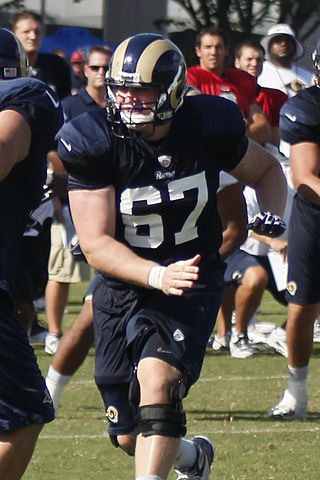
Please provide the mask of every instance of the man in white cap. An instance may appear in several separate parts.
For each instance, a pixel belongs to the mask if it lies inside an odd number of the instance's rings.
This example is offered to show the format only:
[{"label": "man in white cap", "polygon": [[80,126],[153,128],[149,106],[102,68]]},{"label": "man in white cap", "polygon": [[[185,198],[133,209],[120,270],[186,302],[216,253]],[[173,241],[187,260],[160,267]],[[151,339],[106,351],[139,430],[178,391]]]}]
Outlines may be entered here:
[{"label": "man in white cap", "polygon": [[296,65],[295,60],[302,57],[304,53],[303,47],[296,37],[291,27],[288,24],[280,23],[268,29],[267,35],[262,39],[261,43],[265,49],[266,53],[266,59],[263,64],[263,68],[262,72],[258,78],[258,82],[261,86],[280,89],[290,97],[294,95],[301,89],[311,86],[312,82],[312,73]]}]

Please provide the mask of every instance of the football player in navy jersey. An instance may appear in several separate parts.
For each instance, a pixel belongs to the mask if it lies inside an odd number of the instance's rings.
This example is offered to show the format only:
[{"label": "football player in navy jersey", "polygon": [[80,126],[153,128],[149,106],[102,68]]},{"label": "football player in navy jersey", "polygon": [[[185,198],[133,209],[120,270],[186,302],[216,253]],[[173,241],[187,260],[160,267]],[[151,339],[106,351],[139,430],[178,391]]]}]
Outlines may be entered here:
[{"label": "football player in navy jersey", "polygon": [[[179,479],[208,479],[214,451],[211,441],[199,435],[185,441],[186,425],[182,401],[191,386],[199,377],[206,347],[222,297],[224,265],[218,254],[222,236],[220,220],[215,206],[220,170],[229,170],[239,181],[257,186],[261,209],[273,211],[269,234],[282,229],[280,218],[286,200],[286,184],[277,161],[256,144],[247,140],[242,113],[237,105],[228,100],[210,95],[186,96],[186,67],[182,54],[172,42],[159,35],[140,34],[123,41],[114,52],[106,79],[107,91],[107,120],[103,112],[85,113],[65,125],[60,132],[58,151],[69,174],[69,195],[72,214],[82,249],[89,263],[100,272],[93,296],[96,357],[95,379],[105,404],[111,442],[135,457],[135,480],[165,480],[173,464]],[[264,227],[265,214],[254,224],[257,231]],[[279,188],[271,191],[275,180]]]},{"label": "football player in navy jersey", "polygon": [[308,367],[313,345],[313,329],[315,320],[320,310],[320,177],[320,43],[320,39],[313,54],[313,61],[316,85],[300,91],[283,106],[280,113],[280,127],[283,140],[290,144],[290,159],[292,176],[297,192],[293,204],[289,228],[288,269],[288,280],[286,296],[289,303],[288,318],[286,327],[288,350],[288,371],[289,375],[288,386],[280,402],[267,413],[270,418],[283,419],[305,418],[306,414],[308,398],[306,385],[308,372]]},{"label": "football player in navy jersey", "polygon": [[19,260],[21,241],[31,211],[39,205],[46,172],[46,154],[63,122],[62,108],[56,95],[47,85],[36,79],[24,78],[28,73],[28,63],[26,54],[21,44],[12,33],[0,28],[0,218],[0,379],[0,478],[14,480],[21,478],[31,457],[38,436],[44,423],[50,422],[54,416],[52,402],[47,390],[25,330],[15,315],[12,297]]}]

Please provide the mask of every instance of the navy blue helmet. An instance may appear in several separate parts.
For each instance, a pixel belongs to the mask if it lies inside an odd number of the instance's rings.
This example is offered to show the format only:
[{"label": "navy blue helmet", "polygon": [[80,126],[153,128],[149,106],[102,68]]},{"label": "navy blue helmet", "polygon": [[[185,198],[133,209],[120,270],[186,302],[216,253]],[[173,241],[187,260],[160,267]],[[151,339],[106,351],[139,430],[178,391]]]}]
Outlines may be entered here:
[{"label": "navy blue helmet", "polygon": [[[175,112],[183,103],[183,97],[187,89],[186,76],[186,65],[182,53],[175,44],[161,35],[147,33],[137,35],[124,40],[116,49],[110,61],[109,70],[106,75],[107,97],[107,110],[109,118],[113,125],[124,126],[132,128],[136,125],[144,123],[152,123],[156,125],[160,125],[170,120]],[[117,101],[116,94],[118,88],[129,88],[131,87],[144,89],[149,88],[160,90],[155,106],[146,108],[143,115],[135,115],[134,111],[143,110],[139,104],[135,104],[131,113],[127,108],[123,109],[123,103]]]},{"label": "navy blue helmet", "polygon": [[28,76],[29,71],[27,55],[22,44],[10,30],[0,28],[0,80],[14,79],[15,78]]}]

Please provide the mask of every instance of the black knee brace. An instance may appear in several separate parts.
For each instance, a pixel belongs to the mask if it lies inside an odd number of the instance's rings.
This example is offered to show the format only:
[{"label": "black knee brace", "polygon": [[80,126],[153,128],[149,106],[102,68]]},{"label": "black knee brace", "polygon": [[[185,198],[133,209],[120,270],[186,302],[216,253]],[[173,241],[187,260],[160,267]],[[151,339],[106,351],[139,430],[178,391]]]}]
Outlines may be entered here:
[{"label": "black knee brace", "polygon": [[177,410],[176,406],[165,404],[158,404],[154,405],[148,405],[139,407],[137,417],[137,426],[136,431],[138,435],[140,433],[146,437],[154,435],[158,435],[176,438],[180,438],[186,434],[186,426],[185,428],[186,420],[185,413],[181,409]]},{"label": "black knee brace", "polygon": [[183,437],[186,433],[186,419],[182,403],[182,399],[184,398],[186,391],[186,385],[183,377],[173,381],[170,386],[169,396],[170,395],[171,404],[164,404],[148,405],[139,407],[137,415],[137,426],[136,431],[144,436],[159,435],[177,438]]}]

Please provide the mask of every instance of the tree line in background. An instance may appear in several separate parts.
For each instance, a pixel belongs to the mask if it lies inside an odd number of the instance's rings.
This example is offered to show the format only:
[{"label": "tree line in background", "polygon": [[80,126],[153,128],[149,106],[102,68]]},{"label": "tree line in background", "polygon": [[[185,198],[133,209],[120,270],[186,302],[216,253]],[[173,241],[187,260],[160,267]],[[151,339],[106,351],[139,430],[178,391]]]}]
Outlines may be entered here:
[{"label": "tree line in background", "polygon": [[[187,27],[197,30],[204,26],[215,25],[230,33],[236,30],[242,32],[244,36],[248,36],[261,27],[267,22],[276,23],[289,23],[301,41],[305,40],[310,35],[320,26],[320,4],[319,0],[305,0],[301,1],[293,0],[214,0],[172,0],[187,12],[191,23],[179,22],[172,19],[158,21],[159,26],[165,23],[170,24],[180,29]],[[306,31],[304,30],[308,22],[308,27]]]},{"label": "tree line in background", "polygon": [[[168,24],[175,26],[179,29],[188,28],[198,30],[202,27],[214,24],[230,33],[236,30],[242,32],[245,36],[249,35],[267,22],[276,23],[284,22],[290,24],[302,42],[320,26],[320,4],[319,0],[245,0],[172,0],[186,11],[190,19],[189,24],[171,19],[160,19],[156,21],[158,27]],[[9,0],[4,2],[0,2],[0,11],[4,12],[11,8],[24,8],[26,3],[22,0]],[[74,3],[78,3],[82,0],[73,0]],[[306,23],[308,26],[307,30],[305,30]]]}]

